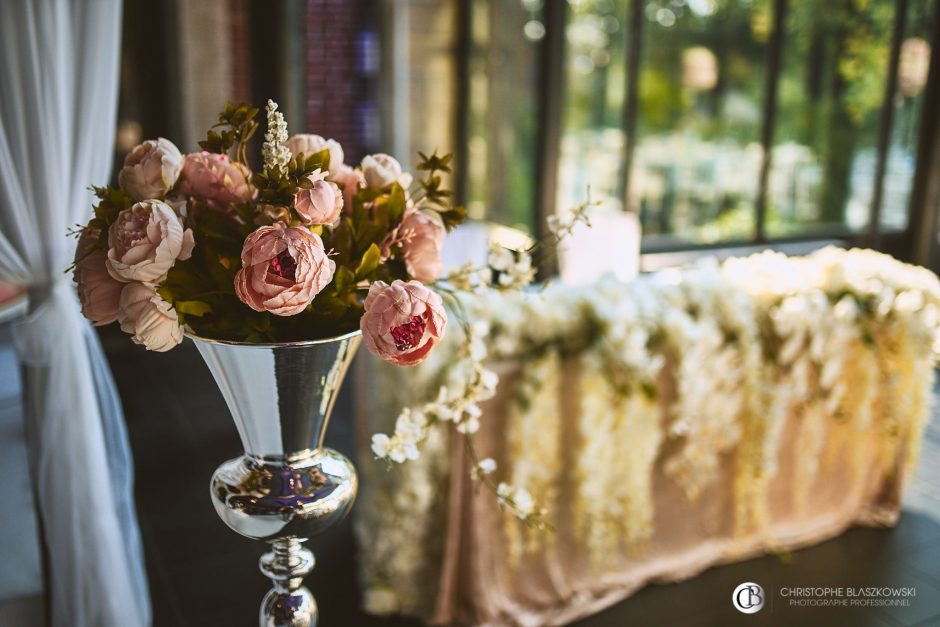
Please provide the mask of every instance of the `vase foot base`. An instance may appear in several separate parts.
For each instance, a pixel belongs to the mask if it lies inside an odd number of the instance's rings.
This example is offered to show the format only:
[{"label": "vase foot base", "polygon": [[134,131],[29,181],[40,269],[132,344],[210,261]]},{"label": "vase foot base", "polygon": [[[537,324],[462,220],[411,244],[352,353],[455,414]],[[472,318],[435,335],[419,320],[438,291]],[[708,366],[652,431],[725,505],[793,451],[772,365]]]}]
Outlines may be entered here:
[{"label": "vase foot base", "polygon": [[318,609],[315,601],[310,591],[305,587],[301,587],[289,593],[282,593],[275,590],[270,590],[263,599],[260,611],[260,627],[316,627],[318,620]]}]

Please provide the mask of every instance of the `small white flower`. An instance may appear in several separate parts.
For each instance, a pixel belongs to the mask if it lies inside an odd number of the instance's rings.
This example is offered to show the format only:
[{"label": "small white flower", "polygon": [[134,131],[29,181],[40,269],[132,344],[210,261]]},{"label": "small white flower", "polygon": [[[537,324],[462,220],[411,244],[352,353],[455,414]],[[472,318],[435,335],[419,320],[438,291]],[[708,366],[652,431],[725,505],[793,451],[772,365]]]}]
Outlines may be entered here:
[{"label": "small white flower", "polygon": [[502,272],[507,271],[515,261],[515,257],[512,251],[504,247],[497,244],[493,244],[490,249],[488,260],[488,265],[493,269]]},{"label": "small white flower", "polygon": [[464,410],[464,417],[457,425],[457,431],[464,433],[475,433],[480,430],[480,408],[475,405],[471,405]]},{"label": "small white flower", "polygon": [[478,467],[479,471],[484,474],[491,474],[497,469],[497,465],[494,459],[490,458],[486,458],[479,461]]},{"label": "small white flower", "polygon": [[390,438],[385,434],[373,434],[372,439],[371,448],[374,454],[379,458],[384,458],[388,456],[390,447]]},{"label": "small white flower", "polygon": [[292,157],[291,152],[285,145],[288,138],[286,121],[281,113],[277,111],[278,107],[277,103],[269,99],[266,106],[267,122],[268,126],[265,136],[265,141],[262,148],[265,169],[280,172],[283,176],[287,171],[287,166]]},{"label": "small white flower", "polygon": [[546,222],[549,232],[555,237],[561,239],[559,234],[562,227],[562,223],[561,218],[556,213],[547,217]]},{"label": "small white flower", "polygon": [[508,484],[504,482],[500,482],[497,487],[497,496],[502,499],[506,499],[510,498],[513,490]]},{"label": "small white flower", "polygon": [[523,488],[517,488],[512,498],[516,511],[517,515],[520,519],[524,519],[534,512],[534,500],[530,493]]}]

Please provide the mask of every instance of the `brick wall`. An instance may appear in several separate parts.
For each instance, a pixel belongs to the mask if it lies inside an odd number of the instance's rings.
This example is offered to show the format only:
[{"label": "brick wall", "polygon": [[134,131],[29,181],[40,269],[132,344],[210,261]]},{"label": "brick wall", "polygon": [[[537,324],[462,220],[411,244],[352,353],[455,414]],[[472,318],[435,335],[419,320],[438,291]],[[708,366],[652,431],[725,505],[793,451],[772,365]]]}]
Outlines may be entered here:
[{"label": "brick wall", "polygon": [[354,163],[367,153],[377,150],[378,138],[378,105],[375,98],[379,61],[379,49],[377,25],[371,17],[375,15],[375,2],[370,0],[307,0],[305,15],[306,64],[305,73],[306,101],[306,130],[337,139],[343,146],[349,163]]}]

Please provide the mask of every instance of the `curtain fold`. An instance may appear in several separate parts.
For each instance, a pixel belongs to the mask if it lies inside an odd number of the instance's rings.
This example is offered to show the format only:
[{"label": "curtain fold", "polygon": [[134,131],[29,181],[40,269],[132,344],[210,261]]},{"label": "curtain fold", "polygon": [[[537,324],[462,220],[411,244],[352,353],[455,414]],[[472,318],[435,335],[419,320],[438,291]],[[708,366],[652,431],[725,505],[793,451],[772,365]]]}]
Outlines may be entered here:
[{"label": "curtain fold", "polygon": [[30,312],[15,329],[16,350],[24,366],[24,402],[33,475],[49,558],[48,581],[53,625],[75,627],[145,627],[151,623],[150,605],[139,534],[133,505],[131,456],[119,400],[95,331],[82,316],[67,270],[76,243],[67,230],[87,220],[93,199],[86,186],[106,183],[110,173],[116,114],[122,6],[120,0],[6,0],[0,3],[0,279],[30,286]]}]

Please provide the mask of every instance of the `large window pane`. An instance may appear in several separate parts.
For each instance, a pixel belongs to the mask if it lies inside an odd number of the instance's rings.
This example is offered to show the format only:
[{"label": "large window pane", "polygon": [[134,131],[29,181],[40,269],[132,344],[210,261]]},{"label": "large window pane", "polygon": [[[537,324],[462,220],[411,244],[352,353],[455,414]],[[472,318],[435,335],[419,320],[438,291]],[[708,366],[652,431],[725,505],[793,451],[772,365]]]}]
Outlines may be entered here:
[{"label": "large window pane", "polygon": [[770,31],[770,14],[767,0],[652,0],[644,3],[643,46],[640,65],[638,138],[631,182],[631,198],[640,208],[646,244],[689,242],[701,243],[754,237],[755,203],[761,158],[760,140],[763,99],[765,50]]},{"label": "large window pane", "polygon": [[894,18],[894,0],[832,0],[822,11],[819,3],[811,0],[793,0],[789,5],[785,29],[785,46],[780,83],[778,113],[768,203],[767,232],[770,237],[837,229],[861,230],[866,228],[871,205],[877,162],[877,139],[883,101]]},{"label": "large window pane", "polygon": [[628,0],[568,0],[569,8],[566,32],[566,96],[564,105],[558,176],[557,207],[563,211],[584,201],[587,188],[591,188],[592,199],[599,200],[607,210],[623,210],[621,179],[624,154],[623,112],[625,91],[625,67]]},{"label": "large window pane", "polygon": [[903,230],[908,224],[908,205],[915,171],[918,143],[918,133],[923,110],[924,90],[929,69],[931,50],[929,40],[933,9],[936,3],[931,0],[910,0],[904,34],[901,45],[898,69],[898,83],[893,102],[894,118],[886,165],[880,223],[884,230]]},{"label": "large window pane", "polygon": [[470,52],[469,101],[470,110],[467,173],[468,213],[473,218],[487,218],[530,230],[535,214],[536,155],[538,112],[537,88],[539,73],[539,46],[545,34],[542,12],[542,0],[472,0],[472,48]]}]

